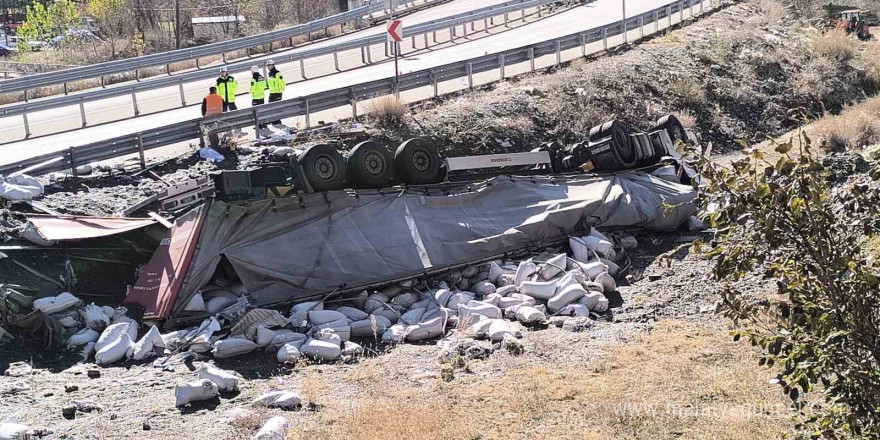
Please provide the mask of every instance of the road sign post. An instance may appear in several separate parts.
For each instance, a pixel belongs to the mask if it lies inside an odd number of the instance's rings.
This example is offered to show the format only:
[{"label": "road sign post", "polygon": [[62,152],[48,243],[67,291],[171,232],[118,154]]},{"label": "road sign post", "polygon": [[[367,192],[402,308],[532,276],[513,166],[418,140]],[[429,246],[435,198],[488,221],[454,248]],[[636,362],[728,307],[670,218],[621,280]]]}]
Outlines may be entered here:
[{"label": "road sign post", "polygon": [[393,18],[388,21],[387,28],[387,41],[392,48],[394,53],[395,82],[394,83],[395,95],[399,97],[399,90],[398,86],[399,82],[399,72],[398,59],[400,51],[400,43],[403,38],[403,25],[401,20],[393,19]]}]

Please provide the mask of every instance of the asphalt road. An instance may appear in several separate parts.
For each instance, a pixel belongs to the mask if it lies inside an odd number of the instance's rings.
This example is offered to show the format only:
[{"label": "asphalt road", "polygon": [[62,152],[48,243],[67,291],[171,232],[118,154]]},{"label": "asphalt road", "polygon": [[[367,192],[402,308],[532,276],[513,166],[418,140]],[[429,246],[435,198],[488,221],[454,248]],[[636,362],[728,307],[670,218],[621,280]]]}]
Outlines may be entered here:
[{"label": "asphalt road", "polygon": [[[486,30],[476,28],[480,32],[413,53],[405,46],[406,56],[400,60],[399,69],[403,72],[425,69],[490,53],[507,50],[546,40],[617,21],[621,16],[621,0],[598,0],[592,3],[574,8],[551,16],[527,18],[526,23],[513,23],[509,30],[502,25]],[[0,146],[0,164],[15,162],[35,155],[64,150],[70,147],[177,122],[199,116],[197,101],[195,97],[188,99],[193,105],[143,116],[53,135],[15,142]],[[333,89],[351,84],[394,76],[393,62],[379,62],[362,67],[348,68],[348,64],[361,63],[360,51],[346,56],[346,70],[321,77],[300,81],[288,86],[285,97],[291,97]],[[179,98],[176,88],[169,91],[156,90],[156,96],[138,96],[139,106],[154,105],[159,109],[176,99],[179,107]],[[637,14],[665,4],[669,0],[628,0],[627,14]],[[102,112],[117,117],[126,111],[131,112],[131,101],[95,109],[87,108],[91,119]],[[339,109],[312,116],[311,122],[345,116],[350,110]],[[299,63],[281,66],[288,81],[298,76]],[[444,5],[448,8],[473,7],[482,7],[489,3],[473,6],[474,0],[460,0]],[[332,70],[334,61],[330,58],[306,67],[310,77],[323,64]],[[64,123],[70,118],[63,115],[51,115],[39,123],[56,125]],[[441,93],[465,88],[466,84],[454,81],[441,85]],[[487,73],[474,80],[479,83],[497,79],[497,73]],[[373,48],[373,61],[384,59],[384,51],[381,46]],[[520,73],[529,68],[521,66],[508,66],[507,76]],[[240,108],[248,108],[250,103],[246,96],[240,96],[237,101]],[[417,93],[409,93],[401,98],[407,101],[425,98]],[[422,15],[430,11],[424,11],[411,19],[432,20]],[[537,66],[552,64],[556,59],[539,61]],[[639,30],[629,32],[629,39],[637,38]],[[564,59],[571,59],[579,55],[580,50],[568,55]],[[288,124],[302,123],[301,119],[284,122]],[[193,86],[205,90],[209,83]],[[674,14],[673,23],[678,23],[679,14]],[[385,32],[382,28],[368,30],[372,32]],[[73,112],[78,122],[79,112],[76,108]],[[652,26],[646,26],[645,32],[654,31]],[[417,38],[417,46],[422,47],[423,41]],[[600,50],[594,45],[588,52]],[[4,126],[0,132],[13,130]],[[37,123],[32,118],[32,131]],[[663,19],[660,28],[666,24]],[[319,44],[333,44],[329,41]],[[239,78],[240,85],[245,78]],[[431,92],[421,91],[421,95]],[[685,18],[690,17],[686,10]]]}]

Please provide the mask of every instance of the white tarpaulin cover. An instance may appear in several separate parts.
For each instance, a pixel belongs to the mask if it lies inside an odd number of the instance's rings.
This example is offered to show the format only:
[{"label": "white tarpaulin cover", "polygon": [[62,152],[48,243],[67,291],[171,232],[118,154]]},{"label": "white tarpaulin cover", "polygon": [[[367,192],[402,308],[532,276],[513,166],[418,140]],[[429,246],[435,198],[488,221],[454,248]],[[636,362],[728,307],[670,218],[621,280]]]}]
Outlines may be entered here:
[{"label": "white tarpaulin cover", "polygon": [[673,230],[695,212],[693,188],[634,171],[609,176],[593,176],[516,178],[496,177],[484,183],[448,187],[429,193],[372,191],[355,196],[341,191],[303,196],[302,202],[295,197],[230,204],[214,200],[206,214],[197,247],[172,313],[179,316],[193,295],[210,280],[224,255],[240,277],[255,307],[326,293],[344,284],[350,287],[411,275],[512,251],[541,240],[557,238],[584,231],[587,225],[606,228],[638,226],[657,231]]}]

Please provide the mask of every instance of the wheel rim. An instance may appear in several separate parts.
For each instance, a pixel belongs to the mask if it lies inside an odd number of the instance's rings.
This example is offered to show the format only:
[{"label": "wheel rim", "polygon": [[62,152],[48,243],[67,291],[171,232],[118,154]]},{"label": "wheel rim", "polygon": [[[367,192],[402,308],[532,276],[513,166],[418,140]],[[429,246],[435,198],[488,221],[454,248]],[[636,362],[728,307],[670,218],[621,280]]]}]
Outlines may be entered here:
[{"label": "wheel rim", "polygon": [[677,125],[676,125],[674,126],[673,127],[673,141],[678,140],[684,140],[685,138],[683,131],[681,127]]},{"label": "wheel rim", "polygon": [[326,155],[322,155],[315,159],[314,169],[315,167],[315,173],[320,179],[328,181],[333,179],[337,173],[336,164],[330,156]]},{"label": "wheel rim", "polygon": [[425,173],[429,171],[432,165],[430,156],[427,151],[423,150],[418,150],[413,152],[412,159],[412,163],[413,167],[417,172],[421,173]]},{"label": "wheel rim", "polygon": [[387,167],[387,163],[384,157],[379,152],[370,152],[365,155],[363,162],[363,169],[369,176],[378,177],[385,173]]}]

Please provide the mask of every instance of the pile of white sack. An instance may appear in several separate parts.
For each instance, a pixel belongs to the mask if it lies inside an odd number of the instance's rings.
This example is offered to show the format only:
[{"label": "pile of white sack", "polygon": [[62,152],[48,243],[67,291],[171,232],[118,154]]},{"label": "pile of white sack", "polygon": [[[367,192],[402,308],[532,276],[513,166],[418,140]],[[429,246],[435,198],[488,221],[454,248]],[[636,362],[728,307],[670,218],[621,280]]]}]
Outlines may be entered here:
[{"label": "pile of white sack", "polygon": [[[621,250],[636,247],[635,237],[622,237],[618,246],[595,229],[589,236],[570,238],[571,257],[565,253],[542,253],[521,261],[497,260],[450,272],[440,280],[425,282],[408,281],[373,292],[365,292],[347,301],[307,302],[294,305],[286,323],[266,325],[255,324],[235,336],[220,338],[220,323],[213,317],[198,326],[161,335],[165,347],[172,350],[182,345],[198,353],[210,353],[216,358],[230,358],[259,350],[274,354],[280,363],[294,363],[304,356],[319,361],[348,360],[362,355],[363,348],[351,340],[376,339],[391,343],[415,342],[442,338],[451,329],[460,329],[469,337],[500,343],[506,339],[522,337],[512,323],[528,327],[548,324],[553,317],[565,330],[580,331],[590,326],[583,323],[608,309],[609,304],[605,294],[616,290],[615,276],[620,269],[615,261],[622,255]],[[186,308],[220,310],[235,303],[238,297],[227,290],[213,290],[198,295]],[[571,317],[578,320],[565,325],[557,317]]]}]

